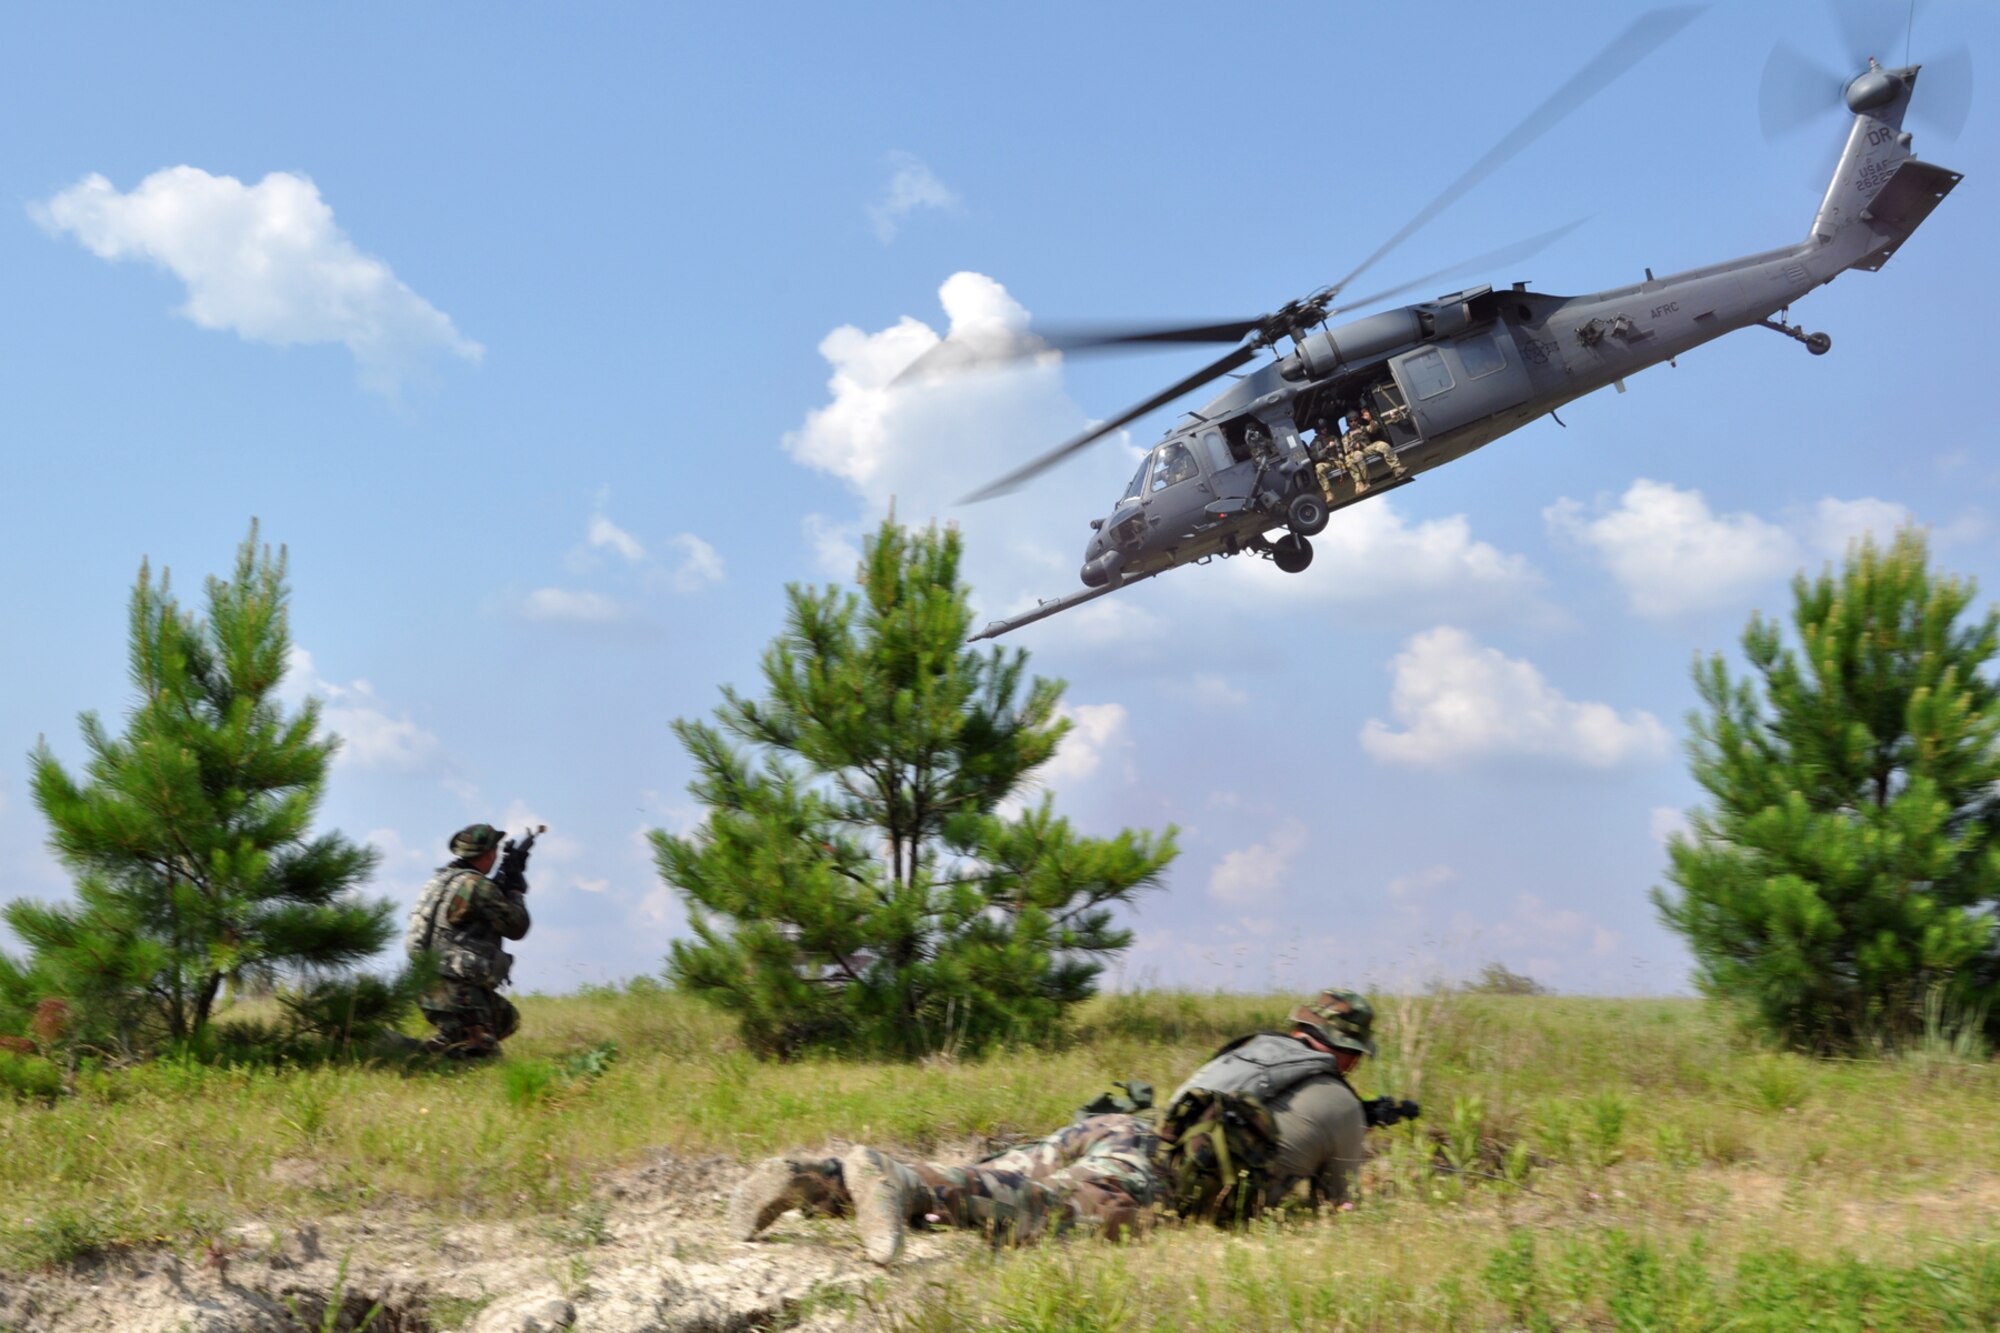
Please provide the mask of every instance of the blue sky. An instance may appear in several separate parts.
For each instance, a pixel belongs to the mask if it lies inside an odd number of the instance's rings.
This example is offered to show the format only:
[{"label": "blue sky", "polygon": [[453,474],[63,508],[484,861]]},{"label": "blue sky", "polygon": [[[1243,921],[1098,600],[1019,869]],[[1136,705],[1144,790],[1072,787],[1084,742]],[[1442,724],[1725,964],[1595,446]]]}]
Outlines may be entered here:
[{"label": "blue sky", "polygon": [[[670,719],[707,713],[723,683],[751,686],[790,582],[844,577],[858,533],[885,511],[961,524],[980,608],[996,613],[1071,589],[1089,518],[1106,511],[1166,412],[1002,501],[959,510],[949,500],[1200,364],[1168,353],[888,390],[895,369],[947,331],[968,342],[1026,319],[1205,319],[1254,314],[1344,274],[1624,25],[1626,6],[1442,4],[1219,13],[1193,5],[599,7],[47,8],[10,11],[1,48],[0,431],[13,506],[0,532],[1,700],[0,897],[64,894],[24,781],[36,736],[78,759],[77,712],[125,709],[124,602],[141,558],[172,568],[185,593],[225,566],[253,516],[292,554],[297,691],[318,693],[347,742],[323,819],[386,852],[374,891],[408,903],[453,829],[473,819],[549,822],[516,979],[547,991],[654,970],[683,921],[639,835],[693,819]],[[1304,576],[1240,561],[1157,580],[1013,635],[1040,672],[1065,678],[1078,729],[1048,776],[1061,808],[1090,830],[1179,822],[1184,850],[1166,890],[1142,900],[1121,982],[1257,988],[1343,980],[1401,985],[1499,960],[1568,991],[1681,991],[1688,960],[1645,901],[1679,811],[1697,799],[1680,754],[1695,654],[1732,646],[1751,609],[1783,610],[1787,578],[1907,515],[1931,528],[1939,562],[2000,590],[2000,474],[1986,421],[1996,139],[1989,95],[1955,143],[1915,130],[1917,151],[1968,178],[1881,274],[1848,274],[1793,310],[1836,344],[1825,359],[1756,329],[1731,336],[1337,518]],[[1777,38],[1840,65],[1838,31],[1819,5],[1719,5],[1374,270],[1383,286],[1575,220],[1588,224],[1530,262],[1465,278],[1582,293],[1793,241],[1804,234],[1846,122],[1838,113],[1775,143],[1758,132],[1758,77]],[[1913,53],[1998,50],[2000,10],[1944,0],[1917,14]]]}]

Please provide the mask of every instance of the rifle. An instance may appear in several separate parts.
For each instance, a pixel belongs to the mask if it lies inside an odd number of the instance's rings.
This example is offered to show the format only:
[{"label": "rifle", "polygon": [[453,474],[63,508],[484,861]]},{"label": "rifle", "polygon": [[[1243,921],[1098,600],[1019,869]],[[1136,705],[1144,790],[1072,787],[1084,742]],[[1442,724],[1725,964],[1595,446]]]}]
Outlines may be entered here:
[{"label": "rifle", "polygon": [[1367,1126],[1371,1128],[1388,1127],[1405,1120],[1414,1120],[1420,1116],[1420,1107],[1417,1101],[1383,1096],[1363,1101],[1362,1105]]},{"label": "rifle", "polygon": [[547,826],[541,823],[518,839],[510,838],[503,843],[502,854],[492,878],[499,887],[506,891],[524,894],[528,891],[525,868],[537,837],[547,831]]}]

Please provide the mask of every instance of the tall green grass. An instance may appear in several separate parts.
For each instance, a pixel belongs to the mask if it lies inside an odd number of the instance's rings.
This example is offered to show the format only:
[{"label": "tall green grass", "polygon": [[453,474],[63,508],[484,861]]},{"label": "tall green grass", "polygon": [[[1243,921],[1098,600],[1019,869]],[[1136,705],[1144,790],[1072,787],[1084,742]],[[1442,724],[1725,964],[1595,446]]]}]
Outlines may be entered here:
[{"label": "tall green grass", "polygon": [[[1824,1325],[1739,1323],[1740,1327],[1991,1326],[1994,1254],[1973,1237],[2000,1229],[2000,1070],[1946,1042],[1904,1058],[1818,1062],[1757,1048],[1725,1016],[1696,1001],[1419,995],[1377,997],[1381,1053],[1356,1075],[1360,1090],[1420,1097],[1424,1119],[1374,1136],[1362,1207],[1334,1218],[1294,1217],[1250,1238],[1168,1229],[1131,1248],[1074,1244],[909,1278],[889,1296],[911,1328],[1398,1327],[1709,1327],[1702,1310],[1778,1309],[1784,1275],[1812,1274],[1799,1299]],[[183,1059],[78,1075],[75,1094],[0,1100],[0,1269],[18,1269],[130,1244],[200,1245],[230,1218],[290,1219],[383,1206],[442,1219],[539,1213],[551,1227],[575,1216],[605,1174],[659,1154],[756,1156],[841,1138],[921,1153],[959,1152],[1052,1128],[1114,1079],[1141,1077],[1166,1090],[1227,1038],[1279,1022],[1292,998],[1157,993],[1101,996],[1054,1046],[910,1065],[819,1059],[774,1065],[747,1056],[723,1016],[653,985],[522,1001],[523,1029],[502,1061],[484,1066],[224,1066]],[[1960,1324],[1921,1322],[1949,1307]]]}]

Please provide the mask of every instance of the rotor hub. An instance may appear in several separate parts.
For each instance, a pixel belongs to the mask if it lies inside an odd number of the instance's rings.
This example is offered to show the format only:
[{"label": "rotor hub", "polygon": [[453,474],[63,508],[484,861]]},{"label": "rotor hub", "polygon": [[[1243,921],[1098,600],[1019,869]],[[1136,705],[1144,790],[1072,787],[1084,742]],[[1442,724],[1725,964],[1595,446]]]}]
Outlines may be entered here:
[{"label": "rotor hub", "polygon": [[1867,114],[1892,102],[1902,87],[1901,82],[1889,72],[1884,70],[1871,58],[1869,69],[1848,84],[1844,94],[1847,107],[1856,114]]}]

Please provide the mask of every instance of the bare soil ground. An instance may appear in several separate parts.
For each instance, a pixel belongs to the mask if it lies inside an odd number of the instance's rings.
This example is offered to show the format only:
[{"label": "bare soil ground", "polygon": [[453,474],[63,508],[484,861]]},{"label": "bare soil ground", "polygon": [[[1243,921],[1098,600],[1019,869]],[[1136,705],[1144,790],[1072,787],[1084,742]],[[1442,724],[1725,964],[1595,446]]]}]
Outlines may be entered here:
[{"label": "bare soil ground", "polygon": [[[488,1222],[454,1224],[369,1216],[327,1218],[305,1225],[255,1222],[239,1225],[203,1255],[132,1252],[0,1285],[0,1330],[43,1333],[268,1333],[367,1327],[370,1333],[420,1333],[447,1328],[513,1333],[573,1327],[608,1333],[710,1333],[777,1326],[854,1328],[850,1308],[869,1304],[865,1289],[883,1274],[864,1257],[851,1228],[788,1214],[756,1244],[741,1244],[721,1232],[725,1202],[744,1167],[725,1158],[689,1159],[664,1154],[645,1167],[605,1180],[592,1206],[568,1224]],[[970,1237],[913,1233],[902,1265],[928,1266],[974,1242]]]},{"label": "bare soil ground", "polygon": [[[968,1233],[913,1232],[902,1260],[890,1274],[866,1262],[851,1225],[787,1214],[753,1245],[723,1233],[724,1205],[746,1166],[726,1157],[684,1157],[660,1150],[638,1168],[605,1176],[591,1202],[567,1220],[449,1222],[395,1213],[239,1224],[202,1254],[131,1251],[0,1285],[0,1333],[293,1333],[299,1331],[538,1333],[570,1328],[601,1333],[707,1333],[780,1327],[831,1331],[881,1327],[891,1306],[920,1300],[942,1271],[975,1253],[982,1241]],[[1771,1232],[1806,1244],[1815,1237],[1889,1256],[1914,1233],[1981,1235],[2000,1229],[2000,1172],[1974,1169],[1940,1185],[1883,1196],[1848,1194],[1824,1180],[1802,1190],[1798,1179],[1745,1167],[1693,1169],[1685,1174],[1678,1221],[1706,1232]],[[1534,1191],[1454,1209],[1460,1223],[1550,1230],[1644,1218],[1646,1202],[1606,1183],[1606,1195],[1562,1200]],[[968,1142],[957,1156],[970,1160],[992,1145]],[[1186,1259],[1170,1247],[1162,1262]],[[1623,1179],[1636,1192],[1644,1176]]]}]

